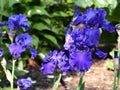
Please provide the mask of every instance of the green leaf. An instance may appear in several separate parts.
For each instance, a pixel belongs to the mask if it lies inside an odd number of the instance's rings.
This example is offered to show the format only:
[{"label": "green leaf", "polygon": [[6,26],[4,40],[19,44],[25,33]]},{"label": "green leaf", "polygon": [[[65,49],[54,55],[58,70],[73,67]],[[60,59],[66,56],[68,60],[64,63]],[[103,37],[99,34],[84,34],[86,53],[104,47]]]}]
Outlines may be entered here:
[{"label": "green leaf", "polygon": [[116,51],[116,48],[113,48],[112,51],[109,52],[110,56],[114,59],[114,51]]},{"label": "green leaf", "polygon": [[58,77],[58,78],[57,82],[56,80],[52,88],[52,90],[57,90],[60,83],[60,81],[62,76],[61,72]]},{"label": "green leaf", "polygon": [[91,0],[73,0],[73,1],[76,5],[81,7],[84,8],[89,7],[93,5],[93,1]]},{"label": "green leaf", "polygon": [[44,7],[37,6],[33,6],[32,8],[31,6],[29,10],[28,8],[27,15],[29,17],[30,17],[35,14],[42,15],[50,16],[49,15],[47,11],[46,11]]},{"label": "green leaf", "polygon": [[55,4],[57,4],[57,0],[48,0],[50,1],[46,0],[41,0],[42,4],[46,6],[51,6]]},{"label": "green leaf", "polygon": [[65,12],[61,11],[57,11],[53,13],[52,16],[53,17],[58,17],[58,16],[62,17],[66,17],[71,16]]},{"label": "green leaf", "polygon": [[49,40],[55,45],[58,46],[58,44],[56,38],[54,36],[47,34],[45,34],[44,37]]},{"label": "green leaf", "polygon": [[114,60],[105,62],[105,67],[106,65],[107,69],[112,70],[114,70],[114,66],[113,61]]},{"label": "green leaf", "polygon": [[85,86],[85,82],[83,82],[83,80],[84,72],[81,72],[80,77],[79,83],[77,89],[78,90],[84,90]]},{"label": "green leaf", "polygon": [[[117,4],[117,0],[94,0],[94,4],[96,8],[102,8],[107,7],[108,8],[110,12],[114,9],[116,8]],[[113,4],[113,2],[114,2],[114,3]]]},{"label": "green leaf", "polygon": [[48,29],[49,31],[50,27],[46,24],[42,23],[37,23],[33,25],[33,29],[41,30]]},{"label": "green leaf", "polygon": [[14,4],[19,3],[19,0],[8,0],[9,5],[11,8]]},{"label": "green leaf", "polygon": [[32,44],[30,45],[33,47],[38,48],[39,43],[39,39],[36,35],[32,35],[33,39],[34,39]]},{"label": "green leaf", "polygon": [[1,89],[2,90],[11,90],[11,87],[3,87],[5,88]]}]

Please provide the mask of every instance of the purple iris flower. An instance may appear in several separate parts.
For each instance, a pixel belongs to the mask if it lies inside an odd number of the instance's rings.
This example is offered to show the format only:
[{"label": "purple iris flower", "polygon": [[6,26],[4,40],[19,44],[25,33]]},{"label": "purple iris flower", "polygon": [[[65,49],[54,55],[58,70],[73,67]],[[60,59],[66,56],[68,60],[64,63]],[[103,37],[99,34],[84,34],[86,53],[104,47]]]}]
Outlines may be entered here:
[{"label": "purple iris flower", "polygon": [[71,53],[69,63],[70,61],[70,64],[73,70],[81,72],[84,72],[89,70],[92,64],[92,61],[91,52],[83,51],[79,51]]},{"label": "purple iris flower", "polygon": [[3,55],[3,50],[4,49],[0,48],[0,57],[4,56]]},{"label": "purple iris flower", "polygon": [[100,30],[97,29],[99,28],[91,28],[93,29],[89,28],[86,28],[86,32],[87,36],[86,43],[89,47],[97,46],[99,44],[100,36]]},{"label": "purple iris flower", "polygon": [[17,84],[20,88],[22,90],[26,90],[32,86],[32,84],[31,80],[27,79],[19,79],[17,82]]},{"label": "purple iris flower", "polygon": [[6,26],[8,24],[5,22],[0,22],[0,26]]},{"label": "purple iris flower", "polygon": [[44,59],[44,61],[42,65],[41,70],[43,74],[48,74],[53,73],[55,68],[57,64],[58,59],[57,61],[57,59],[58,51],[54,50],[55,51],[50,51],[50,56],[46,56]]},{"label": "purple iris flower", "polygon": [[25,51],[27,49],[23,47],[19,45],[18,45],[15,43],[9,45],[9,50],[11,54],[12,55],[17,58],[20,57],[21,53]]},{"label": "purple iris flower", "polygon": [[99,59],[105,59],[107,57],[107,53],[105,53],[100,50],[96,47],[94,48],[95,50],[93,55],[95,55],[93,56]]},{"label": "purple iris flower", "polygon": [[[91,27],[104,28],[102,29],[106,30],[110,32],[114,32],[115,31],[115,27],[113,26],[111,22],[110,22],[105,19],[106,15],[106,11],[104,9],[100,9],[100,8],[95,10],[91,8],[88,9],[84,12],[82,13],[84,14],[80,15],[73,19],[72,24],[76,26],[79,24],[82,24],[87,25]],[[76,13],[75,11],[74,15]],[[78,13],[78,8],[77,11]]]},{"label": "purple iris flower", "polygon": [[29,47],[28,48],[30,51],[31,55],[31,59],[33,59],[37,56],[37,52],[36,49]]},{"label": "purple iris flower", "polygon": [[18,15],[13,15],[9,17],[8,22],[8,26],[10,30],[14,30],[19,29],[23,27],[27,30],[31,29],[30,28],[30,26],[28,24],[28,19],[22,14],[16,14]]},{"label": "purple iris flower", "polygon": [[69,51],[67,50],[61,50],[58,55],[58,65],[59,69],[63,72],[63,76],[64,74],[65,76],[70,69],[69,58]]},{"label": "purple iris flower", "polygon": [[65,36],[69,35],[69,33],[70,35],[72,31],[72,27],[68,25],[66,28],[66,31]]},{"label": "purple iris flower", "polygon": [[85,44],[87,37],[87,36],[84,29],[82,29],[76,28],[72,31],[71,36],[74,42],[73,43],[78,47],[83,47],[84,43]]},{"label": "purple iris flower", "polygon": [[105,19],[102,23],[101,27],[105,30],[107,30],[109,32],[114,32],[115,30],[115,28],[112,24],[112,23],[106,20]]},{"label": "purple iris flower", "polygon": [[16,44],[21,46],[25,46],[26,47],[31,45],[29,44],[31,44],[33,40],[31,36],[27,33],[22,34],[18,35],[15,39]]}]

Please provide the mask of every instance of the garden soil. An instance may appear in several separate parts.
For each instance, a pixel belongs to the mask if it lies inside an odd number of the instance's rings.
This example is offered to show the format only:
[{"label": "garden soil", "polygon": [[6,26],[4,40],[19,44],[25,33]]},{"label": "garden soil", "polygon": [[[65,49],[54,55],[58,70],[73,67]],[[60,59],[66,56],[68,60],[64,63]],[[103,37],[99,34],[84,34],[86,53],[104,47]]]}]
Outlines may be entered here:
[{"label": "garden soil", "polygon": [[[94,62],[92,66],[89,71],[85,73],[84,79],[85,85],[85,90],[112,90],[113,86],[114,75],[114,71],[110,70],[109,71],[106,67],[106,62],[108,62],[112,60],[113,59],[107,59],[103,60],[94,60]],[[33,67],[29,66],[30,67],[26,69],[29,70],[29,74],[28,72],[24,77],[31,77],[34,83],[32,88],[28,89],[29,90],[52,90],[53,82],[54,82],[53,75],[46,75],[46,76],[42,74],[38,68]],[[77,87],[79,80],[80,73],[75,72],[71,72],[67,75],[62,77],[62,81],[60,82],[62,82],[59,86],[57,90],[77,90]]]}]

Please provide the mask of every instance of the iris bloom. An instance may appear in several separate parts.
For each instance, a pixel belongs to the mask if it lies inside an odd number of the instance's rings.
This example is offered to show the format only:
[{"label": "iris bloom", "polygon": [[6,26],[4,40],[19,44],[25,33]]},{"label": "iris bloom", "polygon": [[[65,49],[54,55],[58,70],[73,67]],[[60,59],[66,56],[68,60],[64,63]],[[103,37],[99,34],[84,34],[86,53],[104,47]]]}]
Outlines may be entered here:
[{"label": "iris bloom", "polygon": [[15,14],[17,15],[13,15],[9,17],[8,22],[8,26],[10,30],[14,30],[22,28],[22,27],[26,29],[24,30],[29,30],[30,28],[30,26],[28,24],[28,19],[26,18],[27,17],[22,14]]},{"label": "iris bloom", "polygon": [[9,45],[9,50],[12,56],[17,58],[20,57],[21,53],[25,51],[26,49],[25,48],[21,46],[16,44],[17,43],[14,43]]},{"label": "iris bloom", "polygon": [[[79,13],[76,18],[76,15],[74,15],[73,19],[72,24],[76,26],[80,24],[81,24],[87,25],[91,27],[104,28],[102,29],[106,30],[110,32],[114,32],[115,31],[115,27],[113,26],[111,22],[110,22],[105,19],[106,15],[106,11],[103,9],[97,9],[95,10],[91,8],[87,9],[86,11],[79,15]],[[77,12],[80,13],[80,11],[78,12],[78,9],[74,11],[77,11],[75,13]]]},{"label": "iris bloom", "polygon": [[32,86],[32,84],[31,80],[27,79],[19,79],[17,82],[17,84],[20,88],[22,90],[26,90]]},{"label": "iris bloom", "polygon": [[70,57],[70,61],[69,61],[71,66],[73,70],[77,71],[82,72],[88,71],[92,64],[92,61],[91,52],[83,51],[76,51],[78,52],[73,52]]},{"label": "iris bloom", "polygon": [[50,56],[46,56],[44,59],[44,61],[42,65],[41,70],[43,74],[48,74],[53,73],[55,68],[57,64],[57,59],[58,51],[54,50],[55,51],[50,51]]},{"label": "iris bloom", "polygon": [[27,33],[22,34],[18,35],[15,39],[16,44],[22,46],[27,47],[25,46],[30,46],[30,44],[31,44],[33,40],[31,36]]},{"label": "iris bloom", "polygon": [[33,40],[31,36],[27,33],[22,34],[18,35],[15,39],[15,43],[9,45],[9,50],[12,56],[13,54],[14,57],[18,57],[16,58],[20,57],[21,53],[25,51],[27,49],[29,49],[31,54],[31,59],[34,59],[36,57],[37,53],[38,52],[34,49],[30,47],[30,43],[31,44]]}]

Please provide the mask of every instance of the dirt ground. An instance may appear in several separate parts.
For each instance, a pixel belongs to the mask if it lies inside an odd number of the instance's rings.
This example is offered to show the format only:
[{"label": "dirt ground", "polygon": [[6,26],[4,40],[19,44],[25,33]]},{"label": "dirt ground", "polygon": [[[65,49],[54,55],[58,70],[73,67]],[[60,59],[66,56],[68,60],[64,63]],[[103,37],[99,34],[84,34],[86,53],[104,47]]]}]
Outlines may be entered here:
[{"label": "dirt ground", "polygon": [[[107,70],[106,65],[105,67],[105,62],[110,60],[111,59],[108,59],[104,60],[94,60],[94,62],[92,66],[89,71],[85,73],[84,79],[85,83],[85,90],[112,90],[113,84],[113,80],[114,72],[110,70]],[[46,76],[41,73],[38,69],[33,68],[29,68],[29,73],[24,76],[27,77],[31,77],[33,81],[36,81],[36,83],[34,83],[32,88],[28,89],[29,90],[52,90],[52,88],[51,88],[53,84],[54,78],[53,80],[53,75]],[[65,83],[65,85],[60,84],[58,90],[76,90],[78,84],[79,78],[80,73],[72,72],[70,73],[66,76],[63,77],[63,79]]]}]

